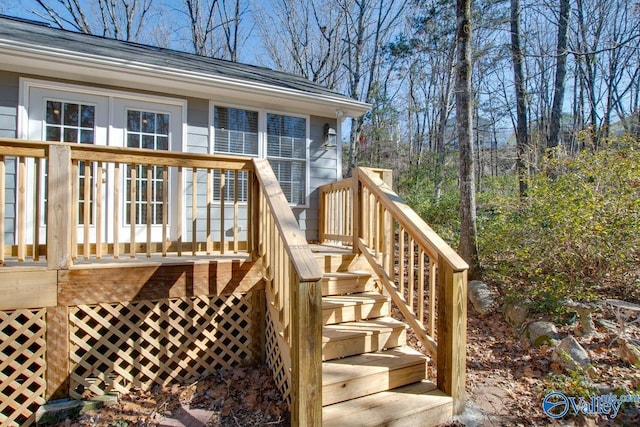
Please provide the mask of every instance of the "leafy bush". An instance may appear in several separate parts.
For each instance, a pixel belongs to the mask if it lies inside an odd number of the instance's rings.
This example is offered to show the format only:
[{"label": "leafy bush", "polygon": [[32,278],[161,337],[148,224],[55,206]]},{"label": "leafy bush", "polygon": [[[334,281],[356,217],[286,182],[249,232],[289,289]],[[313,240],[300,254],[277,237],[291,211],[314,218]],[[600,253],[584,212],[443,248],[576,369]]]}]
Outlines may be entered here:
[{"label": "leafy bush", "polygon": [[[572,158],[557,158],[547,161],[545,168],[553,174],[539,174],[532,180],[526,200],[520,201],[514,196],[496,197],[490,202],[492,215],[488,217],[481,216],[479,227],[481,258],[489,276],[506,285],[507,296],[513,298],[530,298],[541,312],[557,311],[563,298],[591,299],[603,293],[603,285],[610,294],[612,287],[618,287],[621,292],[639,278],[640,246],[640,144],[630,141],[618,141],[616,146],[612,145],[596,152],[585,151]],[[638,292],[637,282],[631,292]]]}]

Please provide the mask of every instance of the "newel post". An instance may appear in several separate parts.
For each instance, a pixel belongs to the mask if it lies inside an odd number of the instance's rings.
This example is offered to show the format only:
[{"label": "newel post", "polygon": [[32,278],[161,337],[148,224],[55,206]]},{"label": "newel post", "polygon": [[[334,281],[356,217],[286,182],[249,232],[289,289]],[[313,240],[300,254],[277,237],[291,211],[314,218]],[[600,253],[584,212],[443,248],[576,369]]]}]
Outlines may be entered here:
[{"label": "newel post", "polygon": [[455,415],[464,411],[465,399],[466,351],[467,310],[467,270],[455,271],[451,265],[439,259],[437,276],[438,284],[438,336],[437,363],[437,385],[440,390],[453,398],[453,409]]},{"label": "newel post", "polygon": [[358,254],[358,244],[360,236],[360,228],[361,224],[360,207],[361,202],[360,195],[359,168],[357,167],[353,169],[352,178],[352,186],[351,190],[352,196],[352,222],[353,244],[352,242],[353,253]]},{"label": "newel post", "polygon": [[322,296],[321,280],[310,282],[301,282],[296,277],[291,288],[291,390],[292,396],[291,414],[293,426],[322,426]]},{"label": "newel post", "polygon": [[71,148],[67,145],[50,144],[48,148],[48,167],[47,226],[47,268],[55,270],[68,270],[72,264],[71,253],[72,240],[71,236],[74,231],[72,208],[73,204],[72,185]]}]

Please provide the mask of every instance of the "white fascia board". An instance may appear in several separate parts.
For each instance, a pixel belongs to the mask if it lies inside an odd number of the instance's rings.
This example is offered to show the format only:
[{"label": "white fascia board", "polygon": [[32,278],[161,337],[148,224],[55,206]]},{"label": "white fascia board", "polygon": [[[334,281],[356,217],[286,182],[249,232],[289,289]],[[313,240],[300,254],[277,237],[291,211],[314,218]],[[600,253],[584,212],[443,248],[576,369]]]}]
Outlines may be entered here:
[{"label": "white fascia board", "polygon": [[263,108],[292,108],[299,112],[326,117],[337,117],[339,110],[347,117],[358,117],[371,109],[369,104],[346,98],[287,89],[261,83],[191,71],[131,61],[25,44],[0,39],[0,67],[10,71],[43,75],[48,77],[72,80],[187,96],[216,99],[221,101],[249,103]]}]

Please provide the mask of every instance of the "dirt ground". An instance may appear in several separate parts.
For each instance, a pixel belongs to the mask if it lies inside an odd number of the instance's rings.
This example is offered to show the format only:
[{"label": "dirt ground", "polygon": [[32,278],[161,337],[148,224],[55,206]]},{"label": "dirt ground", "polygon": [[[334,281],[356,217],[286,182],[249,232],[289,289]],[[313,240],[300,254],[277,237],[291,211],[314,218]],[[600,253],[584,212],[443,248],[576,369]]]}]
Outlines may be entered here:
[{"label": "dirt ground", "polygon": [[[449,422],[447,426],[529,426],[533,425],[624,426],[640,425],[640,413],[637,406],[631,405],[622,408],[616,419],[611,420],[598,416],[567,416],[556,422],[543,413],[541,403],[543,398],[549,391],[559,391],[571,397],[590,387],[599,395],[612,392],[637,394],[640,389],[640,370],[624,363],[619,358],[617,345],[610,334],[599,327],[599,336],[590,340],[581,339],[574,323],[567,324],[559,328],[560,335],[574,334],[590,355],[595,371],[593,377],[564,375],[561,368],[551,361],[550,347],[532,348],[525,340],[521,340],[500,314],[481,316],[470,309],[468,321],[467,376],[468,411],[461,417]],[[170,425],[176,418],[185,424],[184,407],[201,411],[209,426],[288,426],[290,422],[286,404],[277,390],[266,367],[254,368],[237,368],[230,371],[220,370],[213,375],[192,384],[175,385],[163,388],[157,387],[146,393],[139,390],[121,398],[116,406],[84,414],[77,420],[60,424],[67,426],[112,426],[117,427]],[[192,419],[190,425],[205,425]],[[640,337],[637,327],[633,332]]]}]

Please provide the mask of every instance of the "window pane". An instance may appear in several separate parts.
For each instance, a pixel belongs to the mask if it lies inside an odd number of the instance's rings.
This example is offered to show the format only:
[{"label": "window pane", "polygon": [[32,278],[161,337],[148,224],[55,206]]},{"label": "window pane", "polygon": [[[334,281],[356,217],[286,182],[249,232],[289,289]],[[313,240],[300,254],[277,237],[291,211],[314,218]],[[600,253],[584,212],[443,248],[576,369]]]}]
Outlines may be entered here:
[{"label": "window pane", "polygon": [[258,112],[216,106],[214,109],[214,151],[237,154],[245,154],[254,156],[258,154],[258,146],[257,142],[258,136]]},{"label": "window pane", "polygon": [[127,114],[127,130],[133,132],[139,132],[140,130],[140,112],[136,111],[128,111]]},{"label": "window pane", "polygon": [[157,117],[157,127],[156,132],[157,134],[168,135],[169,133],[169,115],[167,114],[158,114]]},{"label": "window pane", "polygon": [[146,112],[142,112],[142,132],[149,133],[155,133],[155,113]]},{"label": "window pane", "polygon": [[95,106],[89,106],[83,105],[81,109],[81,127],[88,127],[93,128],[95,124]]},{"label": "window pane", "polygon": [[81,130],[81,137],[80,142],[86,144],[94,144],[94,131],[92,130]]},{"label": "window pane", "polygon": [[61,112],[61,102],[51,101],[47,101],[46,122],[48,124],[53,124],[58,125],[62,124],[61,117],[62,119]]},{"label": "window pane", "polygon": [[168,150],[168,139],[167,137],[159,136],[157,138],[157,145],[156,149],[161,150]]},{"label": "window pane", "polygon": [[78,126],[79,122],[79,108],[78,104],[72,104],[64,103],[64,126]]},{"label": "window pane", "polygon": [[55,127],[47,126],[46,129],[46,140],[49,141],[57,141],[57,142],[61,141],[61,130],[59,127]]},{"label": "window pane", "polygon": [[127,137],[127,146],[131,148],[140,148],[140,136],[136,134],[128,134]]},{"label": "window pane", "polygon": [[155,139],[153,135],[143,135],[142,138],[142,148],[149,149],[154,149],[155,143]]},{"label": "window pane", "polygon": [[69,128],[65,128],[64,131],[64,135],[63,142],[71,142],[75,143],[78,142],[78,129]]},{"label": "window pane", "polygon": [[267,156],[284,193],[291,204],[304,204],[306,200],[306,119],[297,117],[267,114]]}]

